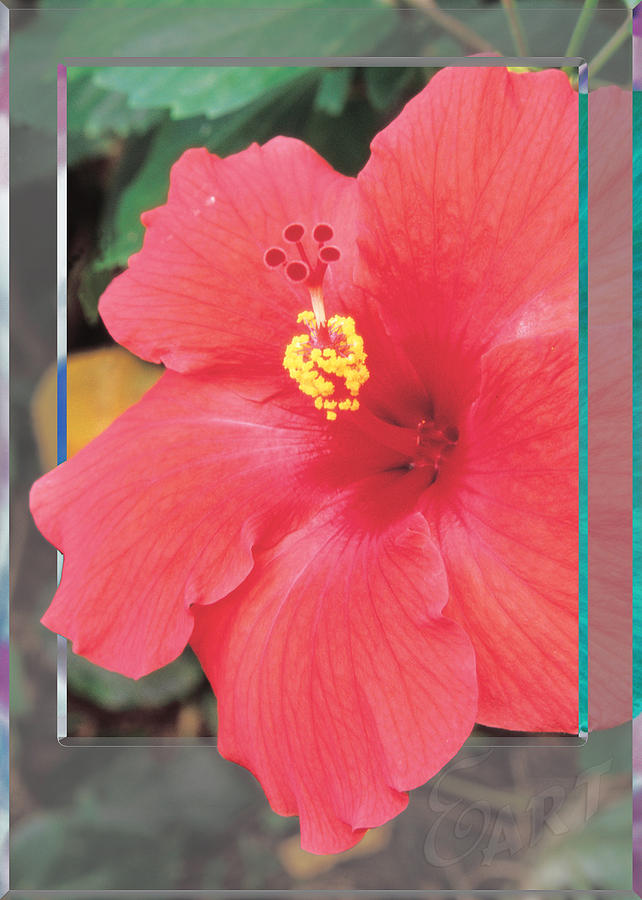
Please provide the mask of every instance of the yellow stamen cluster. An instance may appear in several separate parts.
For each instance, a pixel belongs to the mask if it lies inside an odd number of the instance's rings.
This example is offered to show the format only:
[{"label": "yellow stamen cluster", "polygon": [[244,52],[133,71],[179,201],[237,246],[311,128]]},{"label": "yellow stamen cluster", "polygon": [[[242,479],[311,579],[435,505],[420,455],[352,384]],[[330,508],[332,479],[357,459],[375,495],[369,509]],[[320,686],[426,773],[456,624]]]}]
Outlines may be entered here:
[{"label": "yellow stamen cluster", "polygon": [[310,334],[296,335],[286,348],[283,364],[302,392],[314,399],[316,408],[325,411],[328,420],[336,420],[338,411],[356,411],[359,407],[359,402],[356,398],[360,389],[370,376],[365,363],[366,357],[361,336],[356,333],[354,320],[350,317],[334,316],[327,321],[327,339],[321,339],[314,312],[306,311],[298,315],[297,322],[306,324]]}]

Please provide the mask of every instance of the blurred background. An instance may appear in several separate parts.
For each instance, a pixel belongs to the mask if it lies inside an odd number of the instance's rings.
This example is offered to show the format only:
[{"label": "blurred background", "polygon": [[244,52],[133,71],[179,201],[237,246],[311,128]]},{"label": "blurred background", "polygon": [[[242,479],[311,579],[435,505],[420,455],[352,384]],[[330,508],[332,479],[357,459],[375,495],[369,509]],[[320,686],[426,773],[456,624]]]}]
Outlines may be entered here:
[{"label": "blurred background", "polygon": [[[228,9],[225,33],[195,37],[199,8],[219,4],[177,0],[128,10],[129,16],[103,14],[132,4],[90,0],[73,13],[59,10],[65,4],[46,1],[15,13],[12,41],[12,210],[12,541],[13,889],[204,888],[318,888],[497,889],[628,888],[631,882],[630,726],[593,734],[587,746],[511,747],[464,749],[443,774],[412,795],[409,810],[341,857],[314,857],[299,850],[297,821],[273,815],[253,778],[206,747],[91,748],[61,748],[49,739],[55,732],[56,639],[37,623],[55,591],[56,552],[36,533],[25,502],[31,482],[56,463],[55,231],[56,185],[51,173],[56,147],[55,64],[64,55],[109,56],[116,45],[127,55],[265,55],[265,43],[290,41],[301,55],[455,56],[488,51],[508,55],[581,55],[588,59],[593,88],[612,83],[631,88],[630,16],[627,2],[553,2],[537,10],[505,0],[462,0],[456,6],[424,0],[409,10],[373,0],[333,18],[341,3],[317,0],[309,6],[327,16],[302,20],[297,2],[280,2],[278,13],[257,2],[250,14]],[[161,372],[114,345],[96,313],[100,293],[142,243],[141,212],[165,202],[170,166],[187,147],[203,146],[223,157],[281,133],[305,140],[342,173],[354,176],[368,159],[369,142],[438,71],[431,67],[116,67],[78,64],[67,69],[67,227],[68,455],[72,455],[143,394]],[[68,734],[82,738],[202,738],[216,735],[216,702],[190,649],[170,666],[135,683],[68,653]],[[153,6],[179,12],[171,29]]]}]

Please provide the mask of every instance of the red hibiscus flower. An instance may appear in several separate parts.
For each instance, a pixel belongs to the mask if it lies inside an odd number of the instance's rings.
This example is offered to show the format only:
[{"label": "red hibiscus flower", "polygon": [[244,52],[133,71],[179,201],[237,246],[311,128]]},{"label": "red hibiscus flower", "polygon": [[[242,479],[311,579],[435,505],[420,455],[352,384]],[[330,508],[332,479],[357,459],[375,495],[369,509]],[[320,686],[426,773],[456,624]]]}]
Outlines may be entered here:
[{"label": "red hibiscus flower", "polygon": [[444,69],[373,142],[371,159],[356,180],[339,175],[302,142],[282,137],[222,160],[201,149],[186,152],[172,169],[168,204],[144,214],[146,242],[101,298],[100,313],[115,339],[138,355],[168,367],[160,381],[91,445],[36,483],[30,500],[38,527],[65,555],[62,583],[42,622],[72,640],[76,652],[105,667],[136,678],[170,662],[191,642],[219,698],[219,751],[254,772],[277,813],[300,816],[302,847],[315,852],[342,851],[406,807],[408,790],[425,782],[456,753],[475,722],[517,730],[577,731],[577,97],[560,71],[515,75],[502,68]]}]

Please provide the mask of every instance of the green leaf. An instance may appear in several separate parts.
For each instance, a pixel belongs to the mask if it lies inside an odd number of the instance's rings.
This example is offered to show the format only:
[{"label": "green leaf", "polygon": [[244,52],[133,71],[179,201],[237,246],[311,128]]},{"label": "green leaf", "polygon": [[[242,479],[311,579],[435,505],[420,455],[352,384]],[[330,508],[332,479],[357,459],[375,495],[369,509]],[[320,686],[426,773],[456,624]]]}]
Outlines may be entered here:
[{"label": "green leaf", "polygon": [[172,118],[179,120],[202,114],[210,118],[216,118],[237,110],[261,97],[295,81],[314,70],[307,67],[213,67],[159,67],[125,67],[98,70],[94,81],[103,88],[126,93],[130,104],[134,108],[169,108]]},{"label": "green leaf", "polygon": [[67,101],[67,121],[68,133],[79,134],[91,141],[107,136],[125,137],[132,133],[141,133],[160,122],[164,116],[164,111],[156,109],[133,109],[128,104],[128,98],[126,94],[100,88],[92,79],[92,74],[86,74],[69,83]]},{"label": "green leaf", "polygon": [[68,660],[68,685],[72,692],[89,700],[105,710],[118,711],[141,707],[146,708],[163,707],[176,700],[184,699],[203,683],[202,670],[191,651],[186,650],[179,658],[169,665],[136,681],[101,668],[74,654],[70,654]]},{"label": "green leaf", "polygon": [[[316,57],[371,53],[377,44],[393,32],[399,22],[398,13],[378,0],[360,0],[351,4],[355,9],[343,9],[342,0],[310,0],[302,10],[299,0],[280,0],[276,10],[268,0],[233,10],[225,0],[176,0],[145,8],[133,8],[129,0],[90,0],[78,4],[79,10],[61,9],[71,4],[47,0],[43,12],[12,36],[11,57],[13,77],[10,84],[13,121],[55,134],[57,122],[55,100],[57,66],[61,59],[77,56],[132,57],[158,56],[219,58],[281,56],[286,45],[293,54]],[[273,92],[322,70],[304,66],[197,66],[179,65],[171,67],[67,67],[68,113],[74,160],[106,151],[104,136],[141,132],[157,122],[161,110],[169,110],[175,119],[223,116]],[[98,141],[95,148],[77,140],[77,136]],[[114,15],[113,9],[122,7],[122,14]]]},{"label": "green leaf", "polygon": [[82,274],[78,288],[78,298],[83,312],[88,322],[94,325],[98,320],[98,301],[112,279],[113,274],[111,269],[98,268],[94,265],[87,265]]},{"label": "green leaf", "polygon": [[342,113],[348,98],[354,72],[353,68],[334,68],[323,72],[315,99],[315,108],[330,115],[338,115]]},{"label": "green leaf", "polygon": [[[184,7],[179,20],[166,9],[128,9],[126,32],[118,16],[102,17],[96,22],[97,10],[86,10],[74,19],[60,39],[60,53],[69,55],[87,43],[88,30],[92,31],[91,43],[82,53],[107,56],[117,48],[120,57],[160,56],[221,58],[279,56],[283,54],[285,37],[291,54],[304,57],[337,56],[369,51],[391,31],[397,21],[396,12],[373,0],[363,3],[361,9],[343,10],[337,0],[313,0],[303,9],[293,0],[276,8],[232,9],[204,4],[213,15],[209,17],[190,3],[175,3]],[[132,107],[169,108],[173,117],[178,119],[199,115],[214,117],[228,113],[278,87],[296,80],[308,71],[310,67],[213,65],[208,67],[114,67],[97,70],[95,81],[99,86],[127,93]]]},{"label": "green leaf", "polygon": [[369,67],[364,70],[364,77],[366,88],[366,93],[369,101],[375,109],[385,111],[398,101],[407,87],[415,77],[416,70],[409,67]]},{"label": "green leaf", "polygon": [[109,156],[114,151],[114,143],[117,139],[106,137],[102,137],[96,140],[86,138],[84,135],[76,133],[68,133],[67,138],[67,165],[68,169],[90,158],[101,156]]},{"label": "green leaf", "polygon": [[356,175],[364,165],[369,156],[369,143],[382,125],[382,117],[368,105],[358,101],[350,101],[341,116],[330,116],[317,112],[311,116],[302,138],[308,143],[335,168],[344,174]]}]

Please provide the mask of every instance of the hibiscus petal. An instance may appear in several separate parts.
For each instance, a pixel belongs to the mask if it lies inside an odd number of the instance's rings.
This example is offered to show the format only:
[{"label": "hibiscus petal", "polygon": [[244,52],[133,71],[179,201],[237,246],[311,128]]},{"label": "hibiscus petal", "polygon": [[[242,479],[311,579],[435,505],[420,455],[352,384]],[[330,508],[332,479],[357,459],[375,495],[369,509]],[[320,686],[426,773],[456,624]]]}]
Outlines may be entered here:
[{"label": "hibiscus petal", "polygon": [[223,755],[249,768],[259,779],[273,808],[282,815],[300,815],[302,848],[315,853],[339,852],[355,844],[367,828],[382,824],[407,806],[406,790],[424,783],[452,757],[472,729],[476,708],[475,665],[469,639],[458,625],[440,615],[448,594],[444,567],[422,517],[415,514],[379,531],[365,532],[335,508],[333,514],[315,519],[308,527],[288,537],[238,591],[215,607],[198,610],[192,643],[219,699],[219,749]]},{"label": "hibiscus petal", "polygon": [[[181,372],[212,366],[280,372],[284,349],[297,329],[296,318],[300,311],[311,308],[307,288],[289,282],[281,270],[268,269],[263,260],[265,251],[277,244],[298,260],[298,251],[282,239],[282,230],[291,222],[303,223],[309,235],[317,222],[331,223],[335,233],[331,243],[340,245],[343,257],[329,267],[324,285],[331,302],[337,293],[336,287],[351,269],[354,250],[352,201],[356,182],[337,173],[302,141],[277,137],[262,147],[255,145],[223,161],[202,148],[186,151],[172,168],[168,203],[142,215],[147,230],[142,250],[130,258],[128,270],[114,280],[100,299],[99,311],[113,337],[137,355]],[[308,256],[316,244],[306,237]]]},{"label": "hibiscus petal", "polygon": [[552,335],[523,339],[494,348],[482,360],[482,393],[461,428],[460,459],[442,493],[427,491],[426,516],[434,524],[445,561],[451,595],[446,612],[465,627],[476,649],[479,695],[479,721],[490,726],[520,730],[578,732],[578,520],[577,337],[569,331]]},{"label": "hibiscus petal", "polygon": [[578,206],[578,99],[564,74],[558,71],[516,75],[500,67],[443,69],[372,142],[372,155],[358,179],[360,201],[359,262],[355,277],[381,312],[390,335],[402,346],[437,400],[470,391],[470,383],[460,384],[484,350],[497,343],[522,336],[576,326],[578,284],[577,214]]},{"label": "hibiscus petal", "polygon": [[[302,477],[317,456],[322,460],[327,422],[316,414],[303,422],[293,412],[249,400],[198,376],[182,376],[169,372],[146,395],[91,444],[34,484],[31,495],[31,510],[42,533],[65,554],[62,582],[42,622],[48,627],[74,641],[74,650],[103,667],[137,678],[171,661],[184,647],[193,629],[193,604],[210,603],[231,592],[247,575],[261,546],[269,546],[317,511],[330,477]],[[351,468],[334,465],[338,478],[351,478]]]}]

